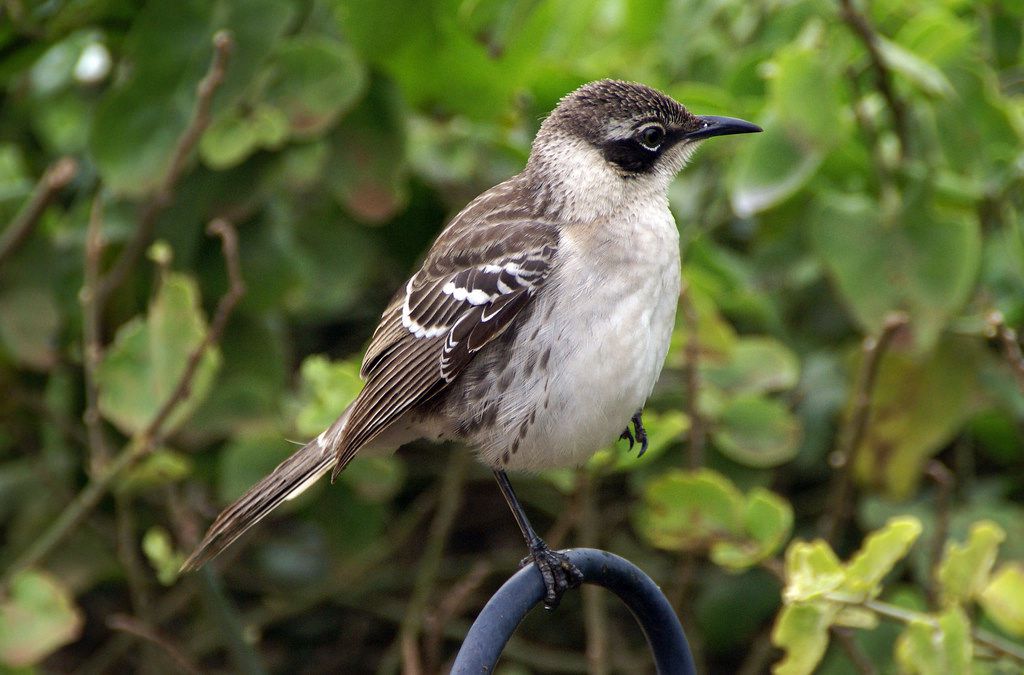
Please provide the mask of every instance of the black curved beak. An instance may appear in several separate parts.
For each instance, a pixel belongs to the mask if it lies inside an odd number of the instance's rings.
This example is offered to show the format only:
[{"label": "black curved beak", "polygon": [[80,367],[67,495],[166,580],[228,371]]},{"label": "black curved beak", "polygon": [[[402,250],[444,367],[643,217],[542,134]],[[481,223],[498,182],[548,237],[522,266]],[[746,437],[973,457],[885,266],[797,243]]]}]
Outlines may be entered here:
[{"label": "black curved beak", "polygon": [[762,128],[754,124],[741,119],[721,116],[709,116],[697,116],[702,125],[697,130],[687,133],[683,138],[687,140],[697,140],[718,136],[762,132]]}]

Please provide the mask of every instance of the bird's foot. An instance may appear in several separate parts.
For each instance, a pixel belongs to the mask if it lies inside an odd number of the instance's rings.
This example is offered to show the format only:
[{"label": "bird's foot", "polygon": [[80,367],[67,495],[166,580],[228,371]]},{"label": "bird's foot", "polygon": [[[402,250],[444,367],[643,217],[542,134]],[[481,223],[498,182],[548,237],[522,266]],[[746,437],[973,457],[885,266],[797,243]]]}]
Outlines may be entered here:
[{"label": "bird's foot", "polygon": [[546,591],[544,599],[544,605],[546,609],[556,609],[565,591],[579,586],[583,580],[583,575],[579,568],[571,562],[565,552],[550,549],[544,541],[539,539],[530,548],[530,554],[521,561],[520,566],[526,566],[534,562],[542,575]]},{"label": "bird's foot", "polygon": [[625,440],[629,440],[629,452],[634,446],[635,442],[639,442],[642,445],[637,457],[642,457],[648,447],[648,439],[642,419],[642,411],[638,411],[631,418],[635,433],[635,438],[628,425],[619,438]]}]

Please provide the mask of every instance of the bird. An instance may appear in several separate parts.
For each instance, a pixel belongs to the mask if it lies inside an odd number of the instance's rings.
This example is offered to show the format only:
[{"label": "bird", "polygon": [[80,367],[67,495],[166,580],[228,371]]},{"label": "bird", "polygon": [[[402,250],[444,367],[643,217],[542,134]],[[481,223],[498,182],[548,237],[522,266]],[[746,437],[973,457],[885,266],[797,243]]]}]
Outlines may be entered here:
[{"label": "bird", "polygon": [[393,449],[417,439],[463,442],[490,468],[530,551],[521,564],[535,563],[543,576],[546,608],[555,608],[565,591],[580,584],[583,577],[564,552],[553,550],[537,535],[505,472],[577,466],[621,437],[648,446],[641,413],[666,360],[681,285],[679,232],[668,202],[668,186],[703,141],[711,137],[762,131],[757,125],[737,118],[694,114],[673,98],[642,83],[606,79],[588,83],[563,97],[538,128],[524,170],[476,197],[444,227],[425,255],[422,264],[397,291],[372,335],[361,365],[364,388],[332,424],[221,512],[182,568],[190,571],[205,564],[286,500],[293,499],[330,471],[332,481],[360,451]]}]

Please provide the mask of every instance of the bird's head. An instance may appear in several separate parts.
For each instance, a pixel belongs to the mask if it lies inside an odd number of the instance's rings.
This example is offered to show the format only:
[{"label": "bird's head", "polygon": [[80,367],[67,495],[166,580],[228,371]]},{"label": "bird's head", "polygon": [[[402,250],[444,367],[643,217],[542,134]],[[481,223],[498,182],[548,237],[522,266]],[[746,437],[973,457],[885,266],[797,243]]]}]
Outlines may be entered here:
[{"label": "bird's head", "polygon": [[564,97],[543,124],[534,142],[530,162],[549,177],[574,175],[573,181],[589,190],[628,185],[635,190],[645,186],[663,191],[703,140],[714,136],[758,132],[760,127],[742,120],[725,117],[695,115],[669,96],[642,84],[611,80],[602,80],[587,84]]}]

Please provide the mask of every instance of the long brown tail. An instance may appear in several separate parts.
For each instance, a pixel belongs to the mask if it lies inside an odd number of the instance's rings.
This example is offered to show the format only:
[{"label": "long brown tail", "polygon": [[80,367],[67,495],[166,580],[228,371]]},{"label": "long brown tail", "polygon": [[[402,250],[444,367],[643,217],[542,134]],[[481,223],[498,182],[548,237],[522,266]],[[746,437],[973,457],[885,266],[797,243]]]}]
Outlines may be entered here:
[{"label": "long brown tail", "polygon": [[324,440],[328,438],[335,440],[338,436],[336,432],[346,421],[348,414],[347,409],[328,431],[304,446],[276,467],[272,472],[257,483],[221,513],[210,527],[202,541],[181,567],[183,572],[197,569],[220,553],[282,503],[298,496],[333,467],[336,461],[334,443]]}]

